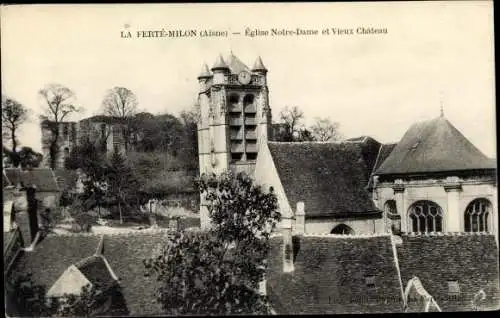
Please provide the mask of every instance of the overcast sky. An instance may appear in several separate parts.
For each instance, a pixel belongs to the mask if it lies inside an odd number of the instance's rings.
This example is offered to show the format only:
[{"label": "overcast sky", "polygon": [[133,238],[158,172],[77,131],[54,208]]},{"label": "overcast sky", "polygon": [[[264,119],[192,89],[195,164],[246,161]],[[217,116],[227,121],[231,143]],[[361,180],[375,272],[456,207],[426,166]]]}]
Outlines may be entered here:
[{"label": "overcast sky", "polygon": [[[167,112],[176,114],[193,106],[198,88],[197,77],[204,62],[212,66],[219,52],[226,56],[231,51],[250,67],[259,54],[269,71],[268,76],[271,108],[275,119],[284,106],[297,106],[304,110],[308,124],[317,116],[328,117],[340,123],[341,132],[347,137],[369,135],[382,142],[397,142],[413,122],[439,117],[441,102],[444,107],[445,117],[488,156],[496,156],[493,15],[492,3],[478,1],[464,2],[268,4],[96,5],[20,6],[2,7],[1,28],[2,93],[17,100],[32,110],[32,121],[22,127],[21,143],[40,150],[41,140],[38,118],[42,104],[36,92],[46,84],[54,82],[67,86],[76,93],[78,104],[87,110],[72,119],[78,119],[98,113],[105,91],[115,86],[126,86],[137,95],[141,109],[155,114]],[[265,37],[245,37],[246,27],[259,30],[301,28],[322,30],[328,28],[351,28],[366,27],[387,28],[387,34],[369,35],[352,35]],[[161,30],[205,29],[228,31],[229,37],[136,38],[136,30]],[[134,38],[120,38],[121,30],[131,30]]]}]

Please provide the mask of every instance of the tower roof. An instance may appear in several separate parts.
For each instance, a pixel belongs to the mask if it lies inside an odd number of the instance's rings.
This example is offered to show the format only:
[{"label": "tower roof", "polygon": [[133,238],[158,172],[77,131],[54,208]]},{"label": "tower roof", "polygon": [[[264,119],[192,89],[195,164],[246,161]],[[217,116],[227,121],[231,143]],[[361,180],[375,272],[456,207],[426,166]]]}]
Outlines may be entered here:
[{"label": "tower roof", "polygon": [[211,70],[213,71],[219,69],[229,69],[227,65],[224,61],[221,54],[220,53],[214,65]]},{"label": "tower roof", "polygon": [[260,56],[256,59],[256,60],[253,66],[252,71],[267,71],[266,67],[264,65]]},{"label": "tower roof", "polygon": [[418,173],[483,169],[496,169],[496,164],[495,160],[488,158],[478,149],[444,117],[440,117],[430,120],[413,124],[380,167],[375,171],[375,175]]},{"label": "tower roof", "polygon": [[249,67],[246,65],[237,57],[231,52],[227,59],[227,64],[232,74],[238,74],[242,71],[250,71]]},{"label": "tower roof", "polygon": [[199,78],[204,78],[209,77],[211,76],[210,72],[206,63],[204,63],[202,67],[202,69],[198,77]]}]

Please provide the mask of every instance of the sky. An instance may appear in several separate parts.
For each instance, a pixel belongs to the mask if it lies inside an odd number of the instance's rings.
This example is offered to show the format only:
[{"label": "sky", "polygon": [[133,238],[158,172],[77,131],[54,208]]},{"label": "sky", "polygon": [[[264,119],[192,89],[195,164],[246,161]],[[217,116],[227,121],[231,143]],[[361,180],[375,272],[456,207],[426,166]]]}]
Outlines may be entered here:
[{"label": "sky", "polygon": [[[220,52],[224,57],[232,52],[250,67],[259,55],[267,68],[270,103],[274,120],[285,106],[298,106],[305,114],[306,124],[311,124],[316,117],[327,117],[340,124],[340,131],[346,138],[368,135],[381,142],[397,142],[414,122],[438,117],[442,105],[445,117],[487,156],[496,157],[493,2],[474,1],[448,2],[357,3],[205,4],[33,5],[1,7],[1,64],[2,94],[18,101],[30,109],[30,121],[23,126],[19,138],[22,144],[41,151],[41,138],[38,115],[42,113],[43,102],[36,93],[48,83],[58,83],[68,87],[76,94],[77,102],[85,111],[69,119],[78,120],[98,113],[106,90],[116,86],[124,86],[133,91],[138,98],[140,110],[156,114],[168,112],[176,115],[194,105],[199,87],[197,77],[204,62],[211,68]],[[195,29],[199,35],[200,30],[227,31],[228,37],[137,37],[137,31],[162,31]],[[261,36],[251,37],[244,35],[247,28],[251,30],[288,29],[318,29],[318,35]],[[356,34],[358,27],[386,29],[386,34]],[[354,34],[332,35],[332,28],[353,29]],[[120,31],[131,32],[132,38],[123,38]],[[330,29],[330,35],[321,35],[324,29]]]}]

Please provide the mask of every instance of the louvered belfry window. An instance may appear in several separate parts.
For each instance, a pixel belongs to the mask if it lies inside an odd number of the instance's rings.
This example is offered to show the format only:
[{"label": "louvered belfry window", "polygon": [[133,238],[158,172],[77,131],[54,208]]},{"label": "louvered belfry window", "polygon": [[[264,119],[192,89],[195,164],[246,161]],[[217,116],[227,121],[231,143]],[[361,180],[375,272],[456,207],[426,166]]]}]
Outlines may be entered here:
[{"label": "louvered belfry window", "polygon": [[488,232],[488,218],[490,214],[491,206],[490,202],[485,199],[475,199],[468,205],[465,212],[464,225],[466,232]]},{"label": "louvered belfry window", "polygon": [[409,212],[409,216],[411,227],[412,232],[420,232],[424,233],[435,232],[442,232],[443,215],[442,210],[437,204],[431,201],[418,201],[411,206]]}]

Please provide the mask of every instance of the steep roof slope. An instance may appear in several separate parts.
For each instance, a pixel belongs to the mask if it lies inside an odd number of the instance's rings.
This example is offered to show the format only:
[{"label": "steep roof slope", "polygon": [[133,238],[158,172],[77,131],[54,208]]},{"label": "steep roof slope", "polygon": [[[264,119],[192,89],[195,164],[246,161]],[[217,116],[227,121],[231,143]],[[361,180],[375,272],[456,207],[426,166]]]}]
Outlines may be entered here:
[{"label": "steep roof slope", "polygon": [[[369,237],[309,236],[295,237],[294,240],[297,247],[295,251],[294,272],[284,274],[282,264],[282,237],[278,236],[271,239],[271,248],[269,266],[267,277],[268,294],[272,305],[278,314],[331,314],[364,313],[397,312],[402,310],[403,303],[397,268],[395,264],[391,240],[389,236]],[[373,277],[374,287],[367,286],[366,277]]]},{"label": "steep roof slope", "polygon": [[306,216],[353,216],[366,214],[370,212],[378,211],[365,188],[370,172],[363,158],[361,145],[354,143],[285,143],[269,142],[268,146],[286,195],[291,206],[295,207],[298,201],[304,201],[305,205]]},{"label": "steep roof slope", "polygon": [[495,169],[497,165],[495,161],[487,157],[479,150],[465,137],[447,120],[443,117],[439,117],[434,119],[417,123],[411,126],[389,156],[377,170],[375,175],[419,173],[431,172],[482,169]]},{"label": "steep roof slope", "polygon": [[[441,235],[402,236],[403,243],[397,247],[400,270],[404,288],[412,277],[417,276],[421,281],[424,287],[437,302],[443,311],[471,310],[473,295],[483,289],[487,297],[482,304],[483,309],[499,309],[500,299],[498,251],[494,236],[485,234],[470,234],[460,233],[460,235],[452,233]],[[449,292],[447,284],[452,281],[457,281],[460,289],[460,295],[454,298]]]},{"label": "steep roof slope", "polygon": [[241,71],[245,71],[250,72],[250,68],[246,65],[237,57],[231,52],[226,61],[231,73],[235,74],[239,74]]},{"label": "steep roof slope", "polygon": [[[118,283],[121,288],[128,312],[133,316],[143,316],[158,315],[162,313],[161,305],[156,302],[155,290],[156,282],[155,277],[146,277],[143,259],[151,257],[155,247],[163,242],[168,231],[162,230],[154,231],[146,230],[139,232],[123,233],[104,236],[102,255],[106,258],[113,272],[118,278]],[[93,283],[104,284],[111,284],[113,280],[101,257],[94,255],[99,244],[101,236],[90,234],[74,234],[72,235],[48,235],[36,246],[33,252],[22,252],[12,268],[11,273],[32,273],[36,284],[45,286],[46,290],[50,288],[69,266],[74,265]]]}]

